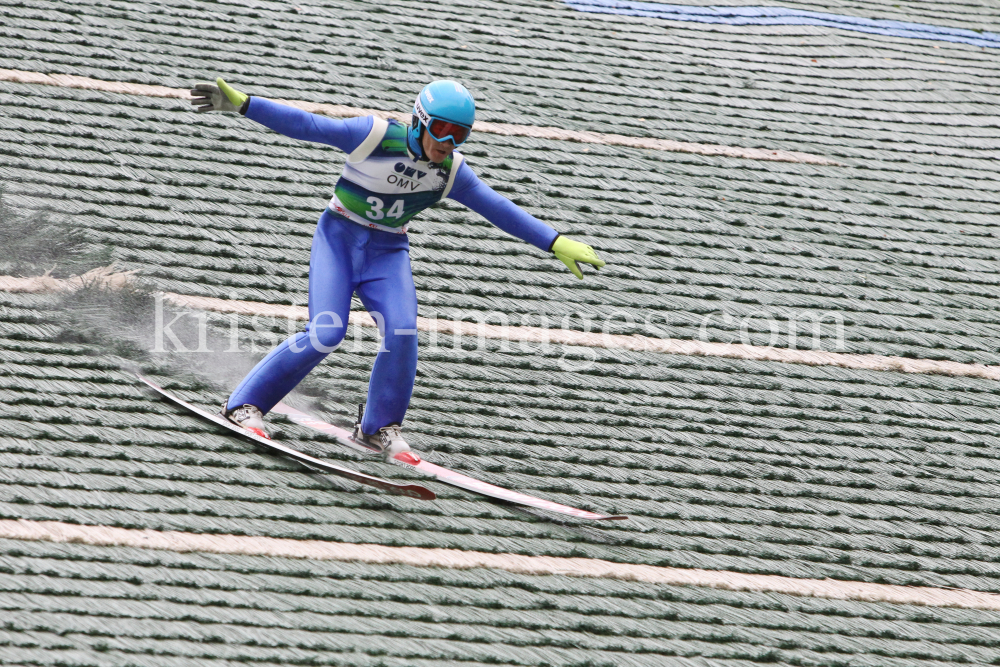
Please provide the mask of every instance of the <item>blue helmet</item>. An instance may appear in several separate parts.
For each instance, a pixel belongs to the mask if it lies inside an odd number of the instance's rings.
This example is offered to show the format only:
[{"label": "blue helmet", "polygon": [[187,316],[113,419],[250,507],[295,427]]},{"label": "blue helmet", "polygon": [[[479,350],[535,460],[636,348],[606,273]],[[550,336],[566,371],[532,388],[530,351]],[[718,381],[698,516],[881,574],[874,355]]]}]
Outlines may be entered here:
[{"label": "blue helmet", "polygon": [[422,133],[425,129],[438,141],[450,141],[456,146],[461,145],[468,137],[474,124],[475,112],[475,102],[468,90],[459,83],[447,80],[433,81],[422,89],[414,104],[412,122],[407,135],[410,152],[423,159],[423,150],[421,142]]}]

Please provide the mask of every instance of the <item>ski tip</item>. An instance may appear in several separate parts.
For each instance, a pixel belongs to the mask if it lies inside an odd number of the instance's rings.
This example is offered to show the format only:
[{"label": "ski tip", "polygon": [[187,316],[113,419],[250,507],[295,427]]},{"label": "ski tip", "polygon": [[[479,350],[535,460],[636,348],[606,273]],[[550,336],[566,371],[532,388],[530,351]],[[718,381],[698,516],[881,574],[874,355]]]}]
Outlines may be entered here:
[{"label": "ski tip", "polygon": [[608,521],[609,520],[627,520],[629,517],[626,515],[605,515],[598,518],[598,520]]}]

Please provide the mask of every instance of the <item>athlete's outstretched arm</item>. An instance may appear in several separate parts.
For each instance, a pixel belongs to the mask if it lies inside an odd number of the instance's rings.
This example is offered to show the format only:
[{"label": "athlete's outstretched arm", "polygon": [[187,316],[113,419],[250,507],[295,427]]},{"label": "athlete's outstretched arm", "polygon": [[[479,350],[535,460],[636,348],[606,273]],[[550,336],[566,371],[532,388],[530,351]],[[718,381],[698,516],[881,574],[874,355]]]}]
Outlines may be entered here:
[{"label": "athlete's outstretched arm", "polygon": [[460,165],[453,188],[448,196],[481,215],[498,228],[545,251],[549,251],[558,234],[554,229],[525,211],[481,181],[463,159]]},{"label": "athlete's outstretched arm", "polygon": [[577,277],[582,279],[579,262],[589,263],[599,268],[605,264],[588,245],[571,240],[528,213],[481,181],[463,160],[461,164],[449,197],[478,213],[500,229],[545,251],[552,251]]},{"label": "athlete's outstretched arm", "polygon": [[372,116],[344,119],[336,119],[308,112],[258,97],[250,97],[246,106],[245,116],[273,130],[291,138],[322,143],[334,146],[349,154],[365,140],[374,125]]},{"label": "athlete's outstretched arm", "polygon": [[292,138],[328,144],[350,153],[364,141],[373,126],[372,116],[340,120],[311,113],[261,98],[249,96],[234,89],[219,77],[216,84],[199,84],[191,91],[195,98],[192,102],[199,112],[216,110],[223,111],[236,111],[275,131]]}]

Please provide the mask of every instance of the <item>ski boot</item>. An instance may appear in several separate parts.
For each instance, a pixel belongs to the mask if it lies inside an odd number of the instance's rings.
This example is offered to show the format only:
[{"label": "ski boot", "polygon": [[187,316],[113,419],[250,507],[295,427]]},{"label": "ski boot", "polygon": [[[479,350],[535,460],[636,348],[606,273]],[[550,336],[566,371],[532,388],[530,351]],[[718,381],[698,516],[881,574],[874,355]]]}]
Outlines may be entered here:
[{"label": "ski boot", "polygon": [[382,453],[387,461],[391,460],[401,454],[405,454],[404,460],[414,459],[413,463],[417,463],[420,459],[412,451],[401,435],[401,429],[399,425],[393,424],[383,427],[375,434],[366,434],[362,431],[361,424],[364,413],[364,404],[360,404],[358,418],[354,428],[352,436],[355,441],[372,448],[375,448]]},{"label": "ski boot", "polygon": [[222,407],[220,414],[229,421],[239,426],[256,435],[270,440],[271,437],[266,428],[261,411],[253,405],[246,404],[227,411],[228,400]]}]

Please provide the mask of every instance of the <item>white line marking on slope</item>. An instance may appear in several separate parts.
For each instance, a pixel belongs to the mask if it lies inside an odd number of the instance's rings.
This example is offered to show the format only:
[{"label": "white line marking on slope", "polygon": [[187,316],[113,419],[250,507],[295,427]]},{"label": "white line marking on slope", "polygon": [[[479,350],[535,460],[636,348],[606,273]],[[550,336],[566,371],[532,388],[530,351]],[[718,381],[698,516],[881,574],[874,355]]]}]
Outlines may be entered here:
[{"label": "white line marking on slope", "polygon": [[964,589],[946,589],[879,584],[852,581],[800,579],[776,575],[763,575],[618,563],[597,559],[497,554],[441,548],[393,547],[374,544],[356,544],[279,538],[129,529],[58,522],[0,519],[0,538],[22,540],[164,550],[176,552],[196,552],[383,564],[403,564],[412,566],[459,569],[488,568],[529,575],[558,575],[574,577],[613,579],[676,586],[692,586],[737,591],[782,593],[794,596],[941,607],[949,607],[1000,611],[1000,595]]},{"label": "white line marking on slope", "polygon": [[118,289],[131,282],[138,270],[115,272],[113,264],[105,267],[98,267],[78,276],[73,276],[67,279],[53,278],[48,271],[43,275],[27,277],[11,276],[0,276],[0,290],[15,293],[33,293],[67,291],[74,291],[85,286],[113,289]]},{"label": "white line marking on slope", "polygon": [[[1000,381],[1000,367],[947,361],[927,360],[877,355],[854,354],[674,339],[660,339],[637,335],[594,333],[526,326],[505,326],[418,317],[417,329],[421,331],[520,342],[608,348],[692,356],[705,356],[823,366],[833,366],[851,369],[973,377]],[[308,321],[308,312],[305,306],[290,306],[164,293],[163,298],[174,305],[202,310]],[[375,321],[366,312],[350,312],[350,323],[373,328]]]},{"label": "white line marking on slope", "polygon": [[[1000,367],[947,361],[917,359],[879,355],[867,355],[673,339],[662,339],[643,336],[585,332],[525,326],[506,326],[417,317],[417,331],[517,342],[606,348],[689,356],[704,356],[822,366],[832,366],[850,369],[940,375],[1000,380]],[[163,299],[176,306],[215,312],[308,321],[308,311],[306,307],[262,303],[164,292]],[[44,276],[27,277],[0,276],[0,291],[37,293],[51,291],[74,290],[86,284],[116,288],[129,281],[134,271],[113,273],[113,267],[100,267],[80,276],[65,280]],[[357,326],[376,327],[376,322],[367,312],[350,312],[349,323]]]},{"label": "white line marking on slope", "polygon": [[[532,126],[478,121],[474,126],[475,131],[506,136],[520,136],[596,144],[626,146],[635,148],[769,161],[791,162],[831,166],[845,166],[826,157],[800,152],[704,144],[583,131],[566,130],[554,127]],[[189,90],[152,85],[105,81],[81,76],[0,69],[0,81],[66,87],[142,96],[191,99]],[[408,124],[410,120],[410,114],[337,105],[278,99],[274,100],[310,112],[341,118],[373,115],[386,119],[392,118]]]}]

